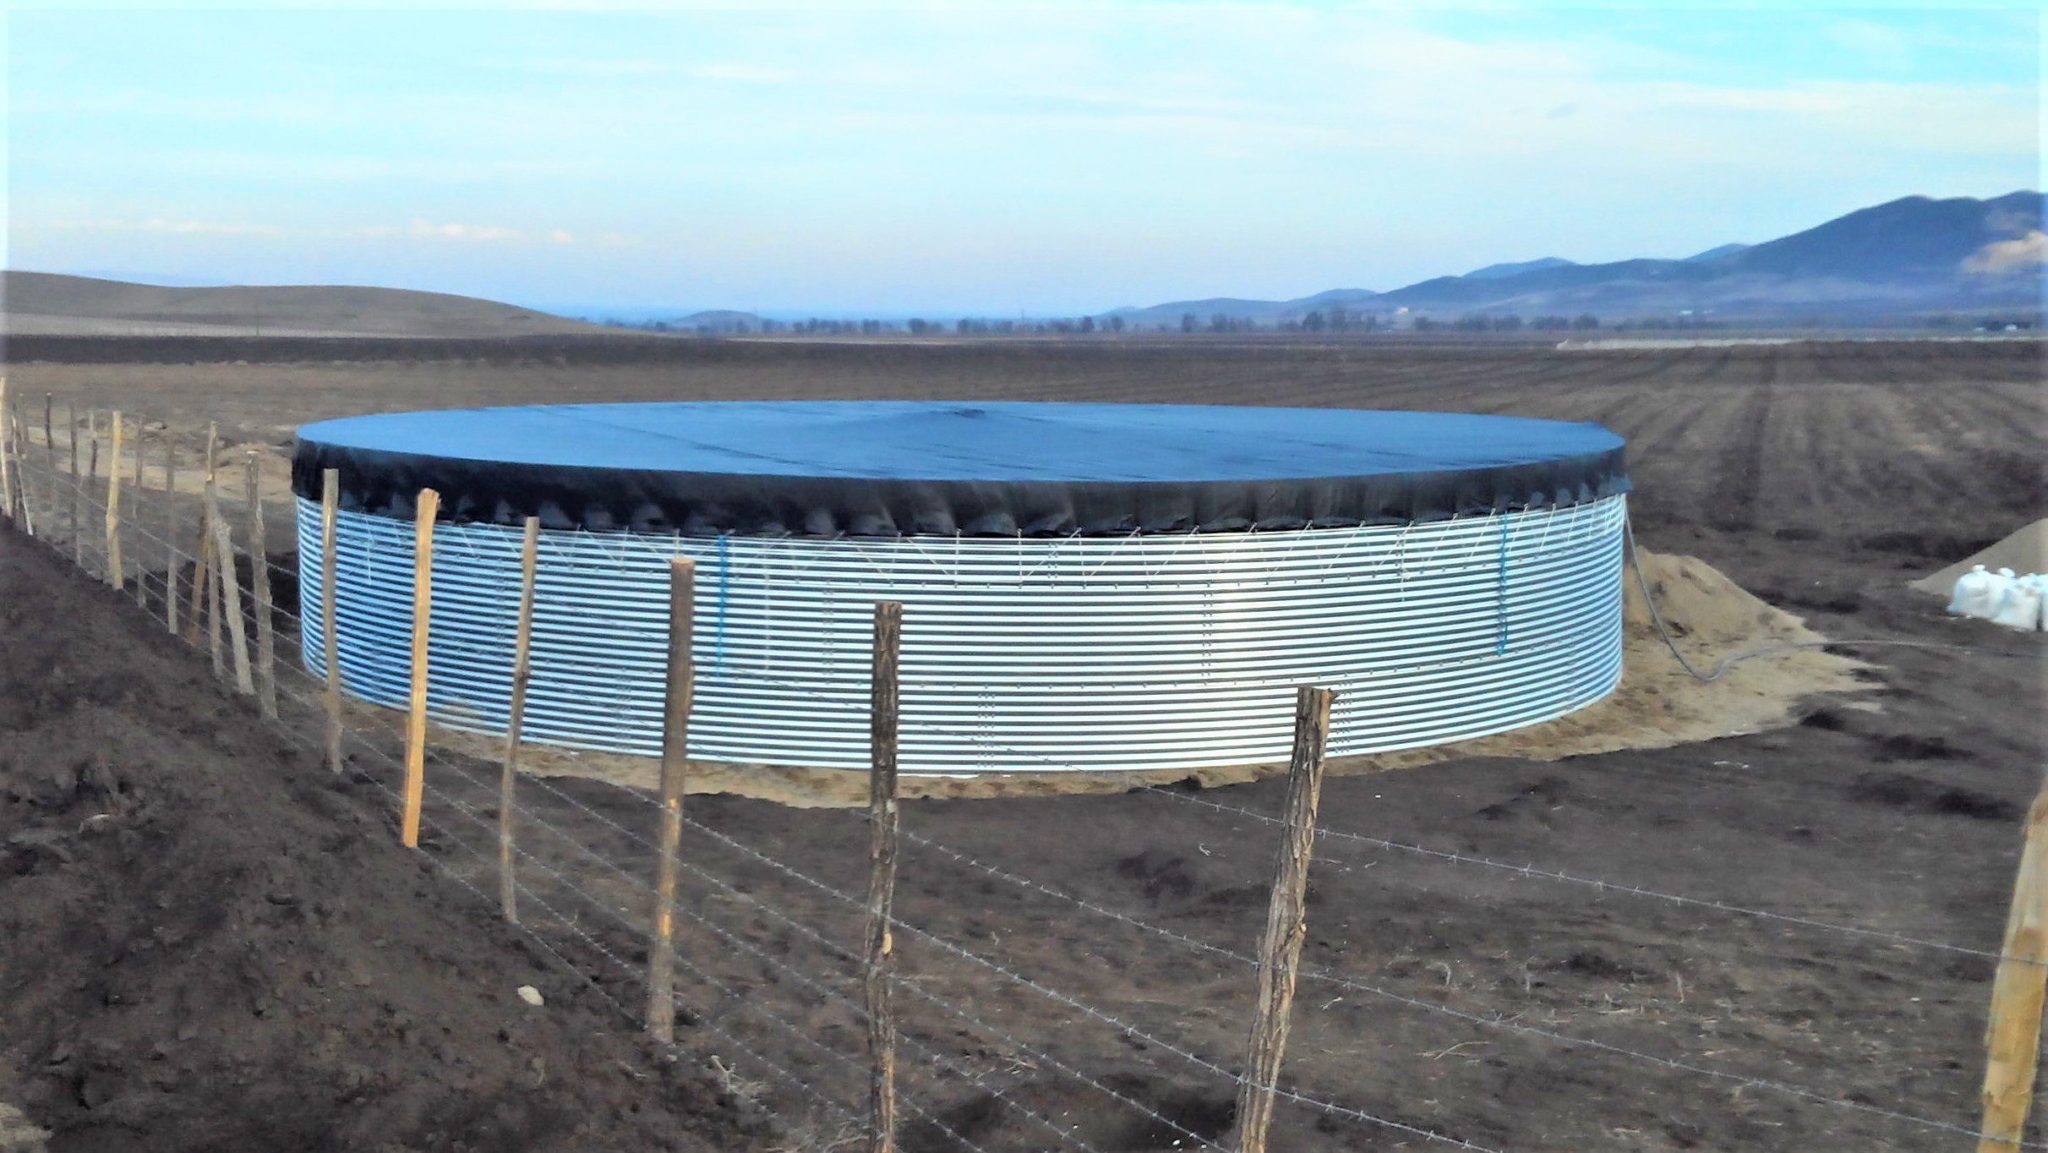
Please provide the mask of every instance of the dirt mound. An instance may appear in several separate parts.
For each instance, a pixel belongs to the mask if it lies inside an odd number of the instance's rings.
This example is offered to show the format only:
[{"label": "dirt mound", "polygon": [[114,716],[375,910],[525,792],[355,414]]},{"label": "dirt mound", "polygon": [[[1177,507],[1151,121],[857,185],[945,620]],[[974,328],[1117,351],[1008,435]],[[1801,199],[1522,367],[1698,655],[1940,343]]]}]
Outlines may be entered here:
[{"label": "dirt mound", "polygon": [[[368,778],[340,779],[194,671],[192,656],[121,602],[21,537],[0,532],[0,950],[0,1101],[17,1105],[57,1150],[329,1150],[732,1149],[751,1147],[738,1114],[698,1069],[619,1035],[631,1027],[477,900],[445,880],[428,855],[398,848],[384,793]],[[530,1008],[516,994],[522,984],[540,988],[547,1004]]]},{"label": "dirt mound", "polygon": [[[1625,579],[1625,679],[1609,698],[1577,713],[1522,730],[1465,742],[1385,754],[1333,758],[1332,774],[1365,773],[1474,756],[1508,756],[1552,760],[1631,748],[1655,748],[1762,731],[1796,722],[1810,696],[1868,690],[1858,675],[1862,663],[1818,647],[1826,640],[1797,617],[1765,603],[1698,558],[1641,552],[1641,563],[1677,647],[1704,673],[1731,657],[1751,653],[1713,684],[1699,684],[1679,665],[1653,626],[1632,573]],[[1140,784],[1194,780],[1206,786],[1239,783],[1284,773],[1284,762],[1207,769],[1129,774],[1041,773],[977,779],[903,778],[906,796],[980,797],[1119,792]],[[865,805],[866,775],[847,771],[701,762],[693,766],[691,792],[736,794],[803,806]],[[521,762],[534,772],[594,777],[646,789],[658,783],[653,759],[535,748]],[[440,738],[485,759],[497,755],[494,744],[447,731]]]},{"label": "dirt mound", "polygon": [[1996,543],[1960,561],[1925,577],[1910,583],[1910,587],[1947,599],[1952,595],[1956,581],[1978,564],[1994,571],[2007,567],[2020,574],[2048,572],[2048,517],[2020,528]]}]

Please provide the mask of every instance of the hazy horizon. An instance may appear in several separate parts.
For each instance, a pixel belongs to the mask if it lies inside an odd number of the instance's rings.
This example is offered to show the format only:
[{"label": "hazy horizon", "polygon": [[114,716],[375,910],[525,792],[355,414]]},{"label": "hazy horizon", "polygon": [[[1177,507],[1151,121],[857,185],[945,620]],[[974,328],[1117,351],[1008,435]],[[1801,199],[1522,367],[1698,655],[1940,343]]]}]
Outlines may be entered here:
[{"label": "hazy horizon", "polygon": [[1290,298],[1345,286],[1381,290],[1503,261],[1684,256],[1727,242],[1760,242],[1901,195],[1989,197],[2041,185],[2041,22],[2037,11],[1564,11],[1529,8],[1431,13],[1301,7],[1113,5],[758,12],[11,11],[8,20],[7,267],[178,283],[351,283],[452,292],[575,314],[734,307],[775,316],[1068,315],[1207,296]]}]

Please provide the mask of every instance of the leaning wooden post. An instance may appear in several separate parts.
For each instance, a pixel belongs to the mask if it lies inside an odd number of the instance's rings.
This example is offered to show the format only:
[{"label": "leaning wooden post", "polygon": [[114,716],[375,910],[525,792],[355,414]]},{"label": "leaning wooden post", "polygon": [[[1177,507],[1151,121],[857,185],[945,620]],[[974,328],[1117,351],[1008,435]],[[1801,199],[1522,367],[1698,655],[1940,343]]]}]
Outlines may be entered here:
[{"label": "leaning wooden post", "polygon": [[175,636],[178,631],[178,591],[180,554],[177,545],[178,522],[176,500],[176,452],[174,436],[167,424],[163,437],[164,457],[164,543],[166,558],[165,622],[168,632]]},{"label": "leaning wooden post", "polygon": [[9,410],[6,401],[6,377],[0,373],[0,512],[20,526],[22,522],[21,514],[17,511],[13,461],[16,454],[13,445],[11,425],[8,420]]},{"label": "leaning wooden post", "polygon": [[[212,584],[212,550],[205,510],[202,502],[194,549],[194,568],[190,585],[186,617],[187,640],[195,646],[201,642],[205,625],[206,591]],[[220,671],[221,655],[217,643],[213,648],[217,676]]]},{"label": "leaning wooden post", "polygon": [[39,538],[46,536],[49,530],[49,520],[55,505],[54,475],[47,473],[42,477],[40,487],[45,498],[40,509],[34,505],[31,490],[21,470],[30,453],[30,447],[33,443],[28,424],[22,419],[18,405],[13,416],[17,441],[16,457],[17,481],[22,484],[22,497],[30,535]]},{"label": "leaning wooden post", "polygon": [[203,469],[201,531],[205,538],[204,558],[205,562],[208,643],[217,675],[223,675],[222,640],[219,569],[224,561],[231,561],[231,556],[224,558],[214,544],[213,525],[219,514],[214,502],[204,498],[215,489],[217,468],[217,425],[209,423]]},{"label": "leaning wooden post", "polygon": [[10,420],[11,412],[5,401],[5,377],[0,375],[0,512],[12,521],[17,529],[26,531],[26,480],[20,473],[18,461],[22,453],[15,437],[15,421]]},{"label": "leaning wooden post", "polygon": [[0,420],[7,421],[8,431],[0,431],[0,435],[12,435],[12,465],[15,496],[19,506],[20,527],[32,537],[37,535],[34,488],[29,479],[27,460],[32,442],[16,404],[0,410]]},{"label": "leaning wooden post", "polygon": [[34,502],[29,475],[25,470],[31,442],[19,415],[18,406],[0,406],[0,438],[9,438],[11,445],[11,462],[14,499],[17,503],[18,527],[31,536],[36,536]]},{"label": "leaning wooden post", "polygon": [[11,418],[14,412],[8,403],[5,374],[0,374],[0,511],[15,522],[17,528],[25,529],[27,500],[26,491],[26,480],[21,471],[20,461],[25,451],[23,445],[17,442],[15,431],[18,421]]},{"label": "leaning wooden post", "polygon": [[[202,501],[197,547],[195,551],[195,569],[189,608],[189,637],[195,645],[201,638],[202,624],[207,627],[209,644],[217,677],[224,674],[217,612],[204,620],[212,600],[209,590],[218,591],[213,573],[216,560],[211,543],[211,530],[208,510]],[[210,425],[202,467],[202,494],[214,478],[214,456],[216,426]]]},{"label": "leaning wooden post", "polygon": [[[34,537],[41,537],[47,532],[48,498],[50,492],[49,479],[46,475],[36,484],[30,484],[28,469],[33,442],[29,426],[22,416],[18,401],[13,407],[13,422],[15,438],[15,477],[29,534]],[[37,503],[38,489],[45,498],[40,508]]]},{"label": "leaning wooden post", "polygon": [[49,479],[46,475],[39,484],[32,485],[25,471],[33,442],[28,424],[24,421],[17,402],[12,413],[15,437],[15,473],[27,529],[31,537],[41,537],[47,532],[48,500],[39,508],[36,502],[37,488],[47,498],[50,492]]},{"label": "leaning wooden post", "polygon": [[324,679],[323,703],[326,715],[326,760],[331,771],[338,774],[343,769],[342,750],[341,678],[339,669],[336,602],[338,586],[336,537],[339,499],[339,469],[324,469],[322,474],[321,609]]},{"label": "leaning wooden post", "polygon": [[209,536],[204,545],[205,579],[205,610],[209,651],[217,677],[225,679],[227,666],[222,630],[221,582],[219,572],[223,560],[211,534],[216,514],[209,510],[201,517]]},{"label": "leaning wooden post", "polygon": [[272,595],[263,511],[259,488],[259,457],[252,451],[247,459],[245,479],[245,497],[249,518],[249,549],[252,569],[251,582],[255,618],[257,687],[261,712],[267,718],[276,719],[278,715],[275,674],[274,633]]},{"label": "leaning wooden post", "polygon": [[[20,431],[18,417],[0,395],[0,510],[11,519],[18,530],[32,536],[28,482],[21,463],[26,453]],[[4,393],[4,377],[0,377],[0,393]]]},{"label": "leaning wooden post", "polygon": [[1290,1025],[1290,1013],[1300,955],[1306,935],[1305,910],[1307,880],[1324,768],[1324,756],[1334,692],[1305,686],[1298,690],[1293,744],[1286,801],[1287,831],[1279,859],[1262,946],[1258,990],[1245,1074],[1241,1080],[1236,1115],[1239,1153],[1265,1153],[1275,1101],[1275,1092]]},{"label": "leaning wooden post", "polygon": [[688,760],[688,722],[694,696],[693,632],[694,596],[694,562],[684,557],[671,560],[671,590],[660,785],[661,820],[658,839],[657,900],[648,975],[649,996],[645,1028],[652,1037],[664,1042],[673,1041],[674,904],[678,870],[683,796]]},{"label": "leaning wooden post", "polygon": [[401,842],[408,848],[417,847],[423,800],[429,661],[432,563],[434,524],[438,514],[438,491],[426,487],[418,493],[415,523],[415,565],[414,574],[411,673]]},{"label": "leaning wooden post", "polygon": [[870,878],[868,890],[864,976],[871,1067],[869,1153],[895,1153],[896,1107],[894,1084],[896,1033],[892,1002],[893,937],[890,929],[898,853],[898,743],[900,712],[899,680],[902,603],[886,601],[875,604],[871,681]]},{"label": "leaning wooden post", "polygon": [[226,623],[237,690],[242,695],[254,695],[255,691],[251,670],[236,561],[229,524],[220,512],[216,486],[209,482],[204,495],[208,521],[212,529],[212,543],[216,557],[219,581],[217,612]]},{"label": "leaning wooden post", "polygon": [[43,424],[45,433],[45,455],[47,468],[52,482],[53,509],[57,492],[55,479],[58,472],[58,461],[53,430],[53,394],[46,392]]},{"label": "leaning wooden post", "polygon": [[104,524],[107,571],[105,578],[109,587],[118,590],[124,587],[120,538],[120,511],[121,467],[124,433],[124,425],[121,412],[115,409],[111,414],[108,486]]},{"label": "leaning wooden post", "polygon": [[2025,836],[2000,962],[1994,978],[1987,1030],[1988,1052],[1979,1153],[2010,1150],[2019,1147],[2031,1105],[2040,1055],[2044,992],[2048,992],[2048,786],[2044,788],[2028,812]]},{"label": "leaning wooden post", "polygon": [[501,773],[498,823],[500,898],[505,919],[517,924],[516,879],[514,868],[515,785],[530,672],[530,650],[537,581],[537,557],[540,525],[537,516],[525,518],[521,568],[521,589],[518,603],[505,748]]}]

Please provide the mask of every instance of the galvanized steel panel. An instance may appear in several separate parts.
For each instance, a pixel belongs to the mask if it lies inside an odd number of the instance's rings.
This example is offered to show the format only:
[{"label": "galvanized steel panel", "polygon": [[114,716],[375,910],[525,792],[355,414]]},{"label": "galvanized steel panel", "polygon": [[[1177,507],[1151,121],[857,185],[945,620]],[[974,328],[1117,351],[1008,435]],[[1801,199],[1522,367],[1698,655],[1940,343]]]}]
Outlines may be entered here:
[{"label": "galvanized steel panel", "polygon": [[[902,771],[910,773],[1176,769],[1283,759],[1290,744],[1294,687],[1313,683],[1339,691],[1329,749],[1338,755],[1410,748],[1496,733],[1560,716],[1605,697],[1620,678],[1623,496],[1586,504],[1404,526],[1063,539],[682,537],[572,531],[542,533],[525,735],[535,742],[645,756],[659,753],[670,557],[697,561],[696,692],[690,754],[712,760],[866,769],[871,605],[882,598],[904,601]],[[508,712],[521,531],[487,524],[440,524],[435,533],[428,708],[442,725],[501,733]],[[345,690],[373,704],[404,708],[408,693],[413,534],[411,522],[342,511],[337,524],[338,647]],[[298,501],[304,664],[323,677],[321,530],[318,504]]]}]

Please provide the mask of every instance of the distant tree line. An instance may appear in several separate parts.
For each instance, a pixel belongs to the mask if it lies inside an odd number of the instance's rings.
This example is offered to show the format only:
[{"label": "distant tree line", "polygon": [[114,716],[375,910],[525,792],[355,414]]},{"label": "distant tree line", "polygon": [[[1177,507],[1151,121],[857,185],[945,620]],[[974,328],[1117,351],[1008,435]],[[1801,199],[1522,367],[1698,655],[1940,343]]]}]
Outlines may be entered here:
[{"label": "distant tree line", "polygon": [[[692,324],[684,321],[629,322],[609,317],[596,323],[651,332],[704,335],[788,335],[833,337],[1038,336],[1113,336],[1135,331],[1192,334],[1235,334],[1265,332],[1314,335],[1395,332],[1542,332],[1591,331],[1604,326],[1596,315],[1542,315],[1526,319],[1518,315],[1470,314],[1447,320],[1428,316],[1355,311],[1339,305],[1263,323],[1251,318],[1216,312],[1205,318],[1193,312],[1184,313],[1176,324],[1133,325],[1121,314],[1064,318],[1010,319],[963,317],[948,322],[917,317],[901,320],[820,318],[792,321],[747,317]],[[1695,317],[1641,318],[1615,323],[1616,330],[1707,326]]]},{"label": "distant tree line", "polygon": [[1420,333],[1581,333],[1604,329],[1619,333],[1724,330],[1733,327],[1810,328],[1903,327],[1984,332],[2032,331],[2045,326],[2042,313],[2029,310],[1984,314],[1935,313],[1912,316],[1805,316],[1730,320],[1689,312],[1666,316],[1636,316],[1607,322],[1589,312],[1574,316],[1471,313],[1452,318],[1403,313],[1383,314],[1336,305],[1264,322],[1219,312],[1205,317],[1187,311],[1176,322],[1137,324],[1118,314],[1061,318],[1010,319],[963,317],[946,321],[913,317],[903,320],[829,318],[783,321],[738,314],[703,323],[582,318],[606,326],[658,333],[708,336],[785,335],[836,337],[937,337],[1118,336],[1129,332],[1199,334],[1241,334],[1263,332],[1306,335],[1369,334],[1409,331]]},{"label": "distant tree line", "polygon": [[1527,320],[1516,314],[1493,315],[1483,314],[1468,314],[1451,321],[1440,321],[1427,317],[1417,317],[1412,324],[1415,331],[1502,332],[1519,332],[1525,329],[1544,332],[1591,331],[1602,327],[1599,318],[1591,314],[1568,317],[1560,315],[1543,315]]},{"label": "distant tree line", "polygon": [[1381,329],[1382,323],[1378,313],[1355,314],[1345,306],[1335,305],[1326,311],[1314,310],[1298,319],[1284,319],[1278,326],[1280,330],[1313,333],[1377,332]]}]

